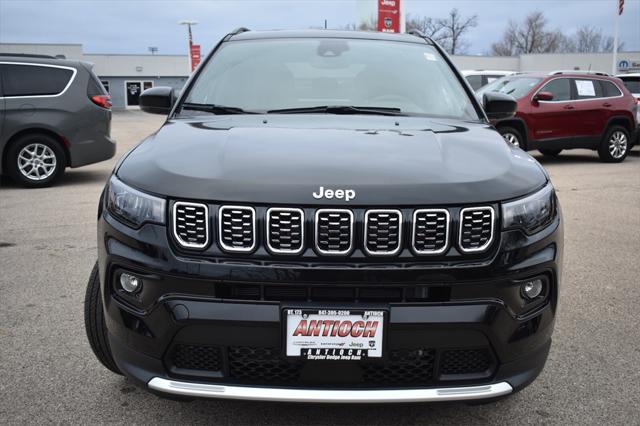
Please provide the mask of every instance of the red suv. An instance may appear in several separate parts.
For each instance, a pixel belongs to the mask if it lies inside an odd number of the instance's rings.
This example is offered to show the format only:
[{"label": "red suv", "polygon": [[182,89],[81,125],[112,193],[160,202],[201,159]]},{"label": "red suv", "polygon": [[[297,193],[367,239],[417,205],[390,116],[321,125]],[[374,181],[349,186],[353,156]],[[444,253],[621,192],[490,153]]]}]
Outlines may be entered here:
[{"label": "red suv", "polygon": [[495,91],[511,95],[517,99],[518,106],[515,117],[493,123],[507,141],[519,146],[525,150],[537,149],[545,155],[557,156],[563,149],[582,148],[597,150],[601,159],[606,162],[622,162],[635,140],[638,124],[636,117],[637,102],[620,80],[603,73],[586,73],[557,71],[550,74],[532,73],[515,74],[501,78],[482,88],[477,92],[480,99],[485,92]]}]

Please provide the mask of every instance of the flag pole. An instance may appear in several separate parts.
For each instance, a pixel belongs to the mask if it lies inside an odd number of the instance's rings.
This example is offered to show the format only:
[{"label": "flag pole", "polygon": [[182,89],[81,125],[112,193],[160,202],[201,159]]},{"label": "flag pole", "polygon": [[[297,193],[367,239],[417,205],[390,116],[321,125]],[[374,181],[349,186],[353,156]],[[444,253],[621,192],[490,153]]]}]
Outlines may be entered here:
[{"label": "flag pole", "polygon": [[617,75],[617,58],[618,42],[619,24],[620,16],[622,12],[622,8],[624,3],[623,0],[618,0],[618,7],[616,10],[615,22],[614,37],[613,49],[612,62],[612,75]]}]

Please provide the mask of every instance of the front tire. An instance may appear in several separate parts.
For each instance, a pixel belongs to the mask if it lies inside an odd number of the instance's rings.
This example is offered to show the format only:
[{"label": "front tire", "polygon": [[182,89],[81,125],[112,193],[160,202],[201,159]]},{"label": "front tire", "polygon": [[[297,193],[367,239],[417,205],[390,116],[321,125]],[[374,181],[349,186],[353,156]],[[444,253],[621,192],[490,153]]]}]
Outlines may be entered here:
[{"label": "front tire", "polygon": [[628,131],[623,126],[611,126],[607,131],[598,149],[598,151],[600,158],[603,162],[616,163],[622,162],[628,154],[630,147],[630,139]]},{"label": "front tire", "polygon": [[526,144],[523,136],[516,128],[505,126],[498,128],[499,133],[504,137],[505,141],[526,151]]},{"label": "front tire", "polygon": [[115,363],[113,359],[108,339],[108,333],[105,322],[103,306],[100,291],[100,281],[98,263],[96,262],[90,275],[85,296],[85,307],[84,316],[86,333],[91,347],[95,355],[102,364],[108,369],[117,374],[122,374]]},{"label": "front tire", "polygon": [[6,161],[7,167],[7,171],[14,181],[23,186],[33,188],[39,188],[48,186],[51,184],[63,174],[66,164],[66,157],[64,151],[58,142],[50,136],[43,134],[33,133],[21,137],[11,144],[8,149]]}]

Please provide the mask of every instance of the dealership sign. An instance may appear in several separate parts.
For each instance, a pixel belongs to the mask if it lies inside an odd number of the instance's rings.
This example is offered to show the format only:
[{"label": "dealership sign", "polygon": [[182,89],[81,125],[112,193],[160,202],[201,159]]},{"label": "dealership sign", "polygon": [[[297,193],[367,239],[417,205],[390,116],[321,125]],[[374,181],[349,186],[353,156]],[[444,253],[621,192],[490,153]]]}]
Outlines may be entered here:
[{"label": "dealership sign", "polygon": [[385,32],[400,33],[400,21],[401,17],[400,8],[400,0],[378,0],[378,31]]},{"label": "dealership sign", "polygon": [[628,72],[633,71],[640,71],[640,61],[632,61],[627,59],[623,59],[618,62],[618,70],[620,71],[624,71]]},{"label": "dealership sign", "polygon": [[201,46],[197,44],[191,44],[190,48],[191,62],[191,71],[192,71],[197,67],[201,60]]}]

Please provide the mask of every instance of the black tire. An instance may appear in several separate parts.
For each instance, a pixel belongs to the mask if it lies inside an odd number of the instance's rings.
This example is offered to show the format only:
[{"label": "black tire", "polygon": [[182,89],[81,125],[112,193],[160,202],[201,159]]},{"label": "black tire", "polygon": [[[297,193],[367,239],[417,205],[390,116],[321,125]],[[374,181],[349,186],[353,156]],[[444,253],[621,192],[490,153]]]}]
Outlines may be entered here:
[{"label": "black tire", "polygon": [[559,155],[562,151],[562,149],[539,149],[539,152],[546,156],[549,156],[554,157]]},{"label": "black tire", "polygon": [[[23,136],[12,142],[7,151],[7,156],[5,160],[8,175],[17,183],[25,187],[38,188],[49,186],[64,173],[67,162],[66,156],[64,150],[58,142],[50,136],[40,133],[32,133]],[[24,148],[36,147],[36,153],[41,152],[43,156],[45,153],[45,145],[54,157],[53,161],[49,155],[42,162],[43,167],[33,167],[26,169],[26,173],[30,173],[32,169],[47,176],[40,179],[35,176],[31,177],[27,176],[19,167],[19,161],[24,162],[26,157],[19,157]],[[55,165],[49,170],[44,167],[52,164],[55,160]]]},{"label": "black tire", "polygon": [[96,262],[90,275],[85,296],[85,305],[84,316],[86,333],[91,347],[98,360],[108,369],[117,374],[122,374],[114,362],[109,344],[103,309],[102,300],[100,292],[100,281],[98,263]]},{"label": "black tire", "polygon": [[508,126],[503,126],[498,128],[499,133],[504,137],[507,142],[519,147],[524,150],[527,149],[525,140],[523,136],[520,131],[512,127]]},{"label": "black tire", "polygon": [[[624,161],[631,147],[629,132],[623,126],[613,125],[607,129],[598,149],[599,158],[604,162],[613,163],[618,163]],[[618,138],[620,145],[617,146],[623,151],[616,151],[613,147],[616,143],[613,139]]]}]

